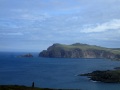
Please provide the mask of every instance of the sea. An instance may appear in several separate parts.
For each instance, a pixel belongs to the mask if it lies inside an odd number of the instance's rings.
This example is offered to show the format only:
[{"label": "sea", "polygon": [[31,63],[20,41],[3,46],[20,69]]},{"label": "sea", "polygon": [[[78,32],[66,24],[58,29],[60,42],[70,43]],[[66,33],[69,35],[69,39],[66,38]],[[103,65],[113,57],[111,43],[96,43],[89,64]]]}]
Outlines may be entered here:
[{"label": "sea", "polygon": [[120,90],[120,83],[108,83],[96,82],[91,80],[85,76],[78,76],[81,74],[88,73],[97,70],[110,70],[115,68],[116,67],[120,67],[120,61],[116,61],[107,59],[87,59],[79,58],[81,59],[61,58],[48,58],[38,57],[38,54],[40,53],[31,53],[35,56],[32,58],[22,57],[18,57],[19,55],[23,55],[26,53],[20,52],[0,52],[0,85],[19,85],[32,86],[33,81],[34,82],[35,87],[45,88],[64,89],[72,89],[77,90],[75,89],[86,90]]}]

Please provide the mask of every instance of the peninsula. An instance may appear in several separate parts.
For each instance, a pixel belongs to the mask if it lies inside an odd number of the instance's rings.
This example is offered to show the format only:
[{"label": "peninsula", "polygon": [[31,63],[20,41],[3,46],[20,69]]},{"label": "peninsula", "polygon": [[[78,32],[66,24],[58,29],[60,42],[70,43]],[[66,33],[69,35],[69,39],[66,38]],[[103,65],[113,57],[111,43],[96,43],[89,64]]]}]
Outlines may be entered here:
[{"label": "peninsula", "polygon": [[120,83],[120,70],[108,70],[102,71],[96,70],[98,71],[92,71],[94,72],[84,74],[80,74],[80,76],[86,76],[92,80],[94,81],[98,81],[106,83]]},{"label": "peninsula", "polygon": [[49,47],[48,48],[47,50],[44,50],[38,54],[40,55],[38,56],[43,57],[58,58],[103,58],[116,60],[120,60],[120,48],[107,48],[94,45],[90,45],[86,44],[77,43],[70,45],[68,45],[56,43]]}]

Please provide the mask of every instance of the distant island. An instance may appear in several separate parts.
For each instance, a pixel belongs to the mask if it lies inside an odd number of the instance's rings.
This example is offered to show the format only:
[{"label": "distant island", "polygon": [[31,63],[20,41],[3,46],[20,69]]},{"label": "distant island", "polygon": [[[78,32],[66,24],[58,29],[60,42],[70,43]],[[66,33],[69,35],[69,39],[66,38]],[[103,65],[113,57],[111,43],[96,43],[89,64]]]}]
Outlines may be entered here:
[{"label": "distant island", "polygon": [[56,43],[49,47],[48,48],[47,50],[42,50],[44,51],[40,52],[39,56],[42,57],[58,58],[103,58],[116,60],[120,60],[120,48],[107,48],[94,45],[90,45],[86,44],[77,43],[70,45],[68,45]]},{"label": "distant island", "polygon": [[33,57],[33,55],[29,53],[27,54],[26,54],[18,56],[19,57]]}]

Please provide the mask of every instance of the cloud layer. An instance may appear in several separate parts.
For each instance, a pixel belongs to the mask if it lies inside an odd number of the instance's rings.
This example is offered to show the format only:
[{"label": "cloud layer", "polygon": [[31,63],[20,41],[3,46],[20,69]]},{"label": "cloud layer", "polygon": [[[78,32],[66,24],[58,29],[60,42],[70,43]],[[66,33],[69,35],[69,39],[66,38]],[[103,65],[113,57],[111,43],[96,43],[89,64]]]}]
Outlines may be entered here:
[{"label": "cloud layer", "polygon": [[103,32],[111,30],[115,31],[115,30],[119,29],[120,31],[120,19],[115,19],[111,20],[111,21],[100,24],[94,25],[89,25],[88,27],[86,26],[83,30],[82,28],[81,32],[88,33],[101,32]]},{"label": "cloud layer", "polygon": [[0,51],[5,51],[3,50],[9,51],[10,49],[10,51],[14,50],[15,51],[19,50],[24,51],[28,51],[32,50],[33,51],[37,51],[45,49],[50,45],[54,43],[60,43],[71,44],[77,42],[92,44],[109,47],[119,47],[120,43],[120,11],[120,1],[118,0],[90,0],[92,1],[84,0],[33,0],[18,0],[20,1],[12,0],[0,0]]}]

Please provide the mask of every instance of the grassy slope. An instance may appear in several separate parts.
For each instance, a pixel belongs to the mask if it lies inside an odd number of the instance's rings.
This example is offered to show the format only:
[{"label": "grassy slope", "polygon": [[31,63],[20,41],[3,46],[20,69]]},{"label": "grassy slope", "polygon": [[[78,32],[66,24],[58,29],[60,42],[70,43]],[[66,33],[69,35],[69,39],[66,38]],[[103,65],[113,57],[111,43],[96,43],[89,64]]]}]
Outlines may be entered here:
[{"label": "grassy slope", "polygon": [[65,50],[71,50],[77,48],[84,50],[94,49],[97,50],[103,50],[108,51],[115,54],[120,54],[120,48],[107,48],[94,45],[80,44],[76,43],[78,44],[67,45],[63,44],[56,44],[56,47],[60,47],[64,49]]},{"label": "grassy slope", "polygon": [[[35,88],[23,86],[15,85],[0,85],[0,90],[72,90],[70,89],[55,89],[45,88],[41,88],[33,87]],[[74,89],[77,90],[82,90],[80,89]]]},{"label": "grassy slope", "polygon": [[23,86],[13,85],[0,85],[0,90],[52,90],[54,89],[42,88],[35,88]]}]

